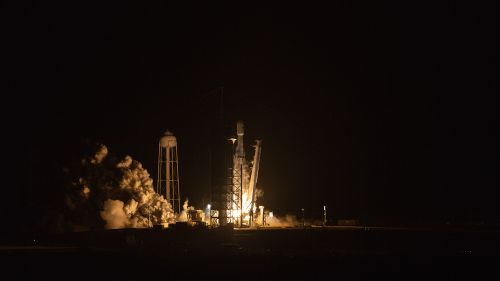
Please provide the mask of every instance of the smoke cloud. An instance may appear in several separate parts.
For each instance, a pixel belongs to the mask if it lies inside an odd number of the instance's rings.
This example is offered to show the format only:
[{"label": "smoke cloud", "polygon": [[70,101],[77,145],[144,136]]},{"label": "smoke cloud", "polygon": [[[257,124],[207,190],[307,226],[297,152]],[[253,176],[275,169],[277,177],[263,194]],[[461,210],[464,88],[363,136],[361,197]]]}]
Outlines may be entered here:
[{"label": "smoke cloud", "polygon": [[102,219],[106,221],[105,227],[109,229],[126,228],[129,224],[129,220],[124,210],[124,202],[117,200],[107,199],[104,204],[104,210],[100,214]]},{"label": "smoke cloud", "polygon": [[189,208],[188,203],[188,199],[186,199],[183,204],[183,209],[179,215],[177,221],[183,222],[187,222],[188,220],[188,214]]},{"label": "smoke cloud", "polygon": [[132,227],[148,227],[154,224],[171,223],[175,221],[174,214],[171,206],[165,198],[155,192],[152,180],[147,170],[143,168],[141,163],[126,155],[122,160],[108,156],[108,148],[102,144],[98,144],[89,157],[82,159],[75,169],[67,169],[67,175],[70,181],[67,185],[65,198],[64,225],[65,230],[99,229],[103,227],[109,229]]},{"label": "smoke cloud", "polygon": [[277,216],[269,217],[266,222],[269,226],[274,227],[296,227],[300,225],[300,224],[297,220],[296,216],[290,215],[287,214],[285,217],[275,217]]}]

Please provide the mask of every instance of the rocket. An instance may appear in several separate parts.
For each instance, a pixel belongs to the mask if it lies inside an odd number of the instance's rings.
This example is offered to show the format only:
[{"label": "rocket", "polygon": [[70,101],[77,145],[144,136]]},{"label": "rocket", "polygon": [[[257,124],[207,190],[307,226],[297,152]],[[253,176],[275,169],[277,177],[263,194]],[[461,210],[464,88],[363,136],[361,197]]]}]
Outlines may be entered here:
[{"label": "rocket", "polygon": [[235,153],[238,158],[242,158],[245,157],[245,153],[243,140],[244,136],[244,126],[243,121],[239,120],[237,123],[237,144],[236,151]]}]

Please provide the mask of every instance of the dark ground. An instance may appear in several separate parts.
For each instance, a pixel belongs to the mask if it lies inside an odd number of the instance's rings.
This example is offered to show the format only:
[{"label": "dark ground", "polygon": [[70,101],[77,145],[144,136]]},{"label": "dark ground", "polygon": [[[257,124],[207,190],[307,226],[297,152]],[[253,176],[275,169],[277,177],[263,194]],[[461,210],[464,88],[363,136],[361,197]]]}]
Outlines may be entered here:
[{"label": "dark ground", "polygon": [[17,279],[102,279],[131,280],[196,279],[200,280],[229,279],[260,280],[264,279],[343,280],[385,279],[411,280],[495,280],[500,253],[500,236],[497,229],[459,229],[455,228],[425,229],[346,227],[326,228],[254,230],[217,231],[204,229],[150,230],[123,230],[69,234],[56,236],[36,237],[36,242],[19,246],[1,247],[0,252],[3,263],[3,272]]}]

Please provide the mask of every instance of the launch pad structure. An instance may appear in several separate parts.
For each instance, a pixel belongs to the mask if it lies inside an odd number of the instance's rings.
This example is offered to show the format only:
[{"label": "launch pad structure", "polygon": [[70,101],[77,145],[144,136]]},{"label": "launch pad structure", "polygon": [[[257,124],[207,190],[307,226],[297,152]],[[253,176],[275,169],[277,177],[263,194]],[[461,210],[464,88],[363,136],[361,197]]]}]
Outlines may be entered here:
[{"label": "launch pad structure", "polygon": [[255,217],[261,215],[263,212],[256,212],[256,186],[258,178],[261,150],[261,141],[257,140],[254,146],[255,150],[252,163],[247,162],[245,155],[244,140],[244,125],[242,121],[238,121],[236,128],[237,138],[233,137],[226,139],[226,143],[223,151],[224,157],[224,182],[220,181],[214,185],[212,197],[214,208],[210,210],[210,226],[221,226],[232,225],[238,227],[251,227],[255,225]]},{"label": "launch pad structure", "polygon": [[[236,137],[229,137],[221,131],[218,132],[220,137],[213,140],[216,148],[212,154],[212,177],[216,180],[212,181],[211,194],[211,205],[208,209],[208,214],[203,221],[199,221],[199,216],[192,212],[188,212],[188,220],[195,218],[195,222],[207,224],[207,218],[211,227],[225,226],[242,228],[243,227],[263,226],[265,222],[264,214],[262,205],[257,211],[257,185],[261,152],[261,140],[255,140],[253,161],[247,161],[244,144],[244,125],[242,121],[238,121],[236,125]],[[180,215],[182,210],[180,198],[178,153],[177,148],[177,139],[170,131],[166,131],[160,139],[158,146],[158,168],[156,192],[164,197],[171,206],[174,214]],[[204,211],[190,210],[203,213]]]}]

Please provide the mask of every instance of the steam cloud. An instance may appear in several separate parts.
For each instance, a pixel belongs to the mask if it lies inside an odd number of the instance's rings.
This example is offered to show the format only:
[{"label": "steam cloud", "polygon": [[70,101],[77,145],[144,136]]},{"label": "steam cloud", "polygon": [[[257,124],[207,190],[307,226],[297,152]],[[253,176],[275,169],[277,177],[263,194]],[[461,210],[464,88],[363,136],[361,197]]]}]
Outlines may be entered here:
[{"label": "steam cloud", "polygon": [[171,206],[164,197],[156,193],[153,187],[153,182],[147,170],[143,168],[141,163],[126,155],[121,161],[108,156],[108,150],[105,145],[99,144],[91,156],[82,160],[75,175],[70,175],[71,179],[66,191],[65,203],[68,215],[64,218],[66,228],[73,230],[98,229],[103,227],[109,229],[132,227],[148,227],[153,224],[170,223],[175,220]]},{"label": "steam cloud", "polygon": [[271,218],[268,218],[267,221],[268,225],[272,227],[296,227],[300,225],[300,224],[295,216],[286,214],[285,217],[279,217],[275,216]]},{"label": "steam cloud", "polygon": [[188,205],[188,200],[186,199],[183,204],[183,209],[179,215],[177,221],[183,222],[187,222],[188,220],[188,212],[190,207]]}]

